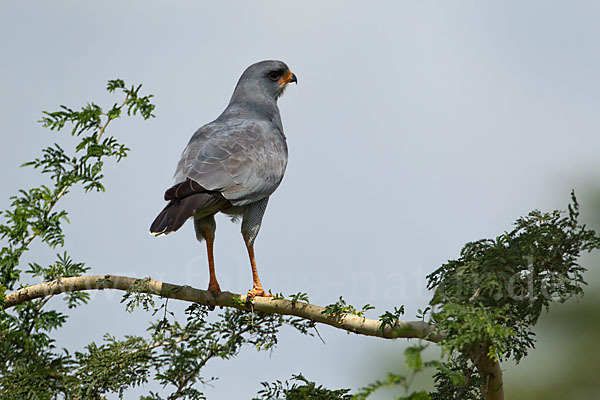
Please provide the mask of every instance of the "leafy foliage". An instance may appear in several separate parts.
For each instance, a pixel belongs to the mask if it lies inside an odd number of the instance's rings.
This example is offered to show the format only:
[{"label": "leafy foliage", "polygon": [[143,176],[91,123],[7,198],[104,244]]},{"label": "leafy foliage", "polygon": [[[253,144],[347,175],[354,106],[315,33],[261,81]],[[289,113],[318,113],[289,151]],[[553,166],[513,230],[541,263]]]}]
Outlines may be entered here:
[{"label": "leafy foliage", "polygon": [[516,221],[514,229],[494,239],[485,239],[465,244],[460,258],[448,262],[428,276],[428,288],[435,290],[431,303],[434,307],[432,321],[438,331],[447,336],[440,344],[449,361],[440,365],[435,378],[438,391],[433,399],[478,399],[482,396],[478,389],[483,380],[476,369],[477,361],[484,356],[496,361],[512,358],[518,363],[535,344],[533,329],[542,311],[555,302],[561,302],[583,294],[585,268],[578,264],[578,259],[582,251],[590,251],[600,248],[600,238],[578,222],[579,205],[573,192],[567,213],[556,211],[549,213],[534,211]]},{"label": "leafy foliage", "polygon": [[121,299],[121,303],[126,303],[126,311],[133,312],[136,308],[141,306],[145,311],[149,311],[155,307],[154,295],[158,295],[159,293],[150,294],[154,292],[149,284],[150,277],[136,280],[133,285],[131,285]]},{"label": "leafy foliage", "polygon": [[147,382],[149,376],[152,358],[152,352],[143,338],[128,335],[124,340],[119,340],[107,334],[104,338],[106,343],[99,345],[93,342],[86,347],[85,352],[76,352],[74,358],[70,359],[71,369],[67,374],[69,382],[67,386],[67,393],[74,398],[93,398],[105,393],[116,393],[122,399],[126,389]]},{"label": "leafy foliage", "polygon": [[577,261],[581,252],[600,248],[600,240],[595,233],[578,223],[579,206],[574,194],[566,215],[558,211],[547,213],[533,211],[526,217],[518,219],[513,230],[494,239],[486,239],[466,244],[458,260],[450,261],[428,276],[428,287],[436,292],[431,304],[438,306],[434,318],[437,326],[449,336],[443,343],[444,350],[472,353],[479,344],[486,344],[488,355],[502,359],[512,357],[518,362],[534,344],[532,329],[542,312],[554,301],[563,302],[582,293],[584,267],[580,266]]},{"label": "leafy foliage", "polygon": [[301,375],[293,375],[290,381],[283,381],[278,380],[272,383],[262,382],[263,388],[253,400],[275,400],[284,399],[288,400],[311,399],[334,400],[365,400],[379,390],[385,388],[390,389],[401,387],[406,395],[394,397],[398,400],[431,400],[430,395],[424,391],[418,391],[409,393],[412,382],[416,374],[426,367],[437,366],[435,362],[424,362],[421,353],[428,347],[420,342],[416,345],[408,347],[405,351],[405,364],[410,372],[409,376],[390,373],[385,380],[377,380],[360,389],[357,393],[351,394],[349,389],[330,390],[307,379]]},{"label": "leafy foliage", "polygon": [[300,383],[294,383],[277,381],[273,383],[262,382],[263,389],[258,392],[259,397],[255,397],[251,400],[304,400],[308,399],[315,400],[351,400],[354,396],[348,395],[349,389],[341,389],[333,390],[327,389],[320,385],[319,386],[314,382],[310,381],[300,374],[292,376],[291,380]]},{"label": "leafy foliage", "polygon": [[388,326],[391,328],[395,326],[399,322],[400,318],[405,312],[403,305],[398,308],[394,307],[394,312],[387,311],[383,313],[383,314],[379,316],[379,320],[381,321],[380,328],[381,331],[384,331],[385,327]]},{"label": "leafy foliage", "polygon": [[[202,376],[202,368],[212,359],[222,359],[227,360],[237,355],[243,346],[249,345],[259,350],[272,350],[277,343],[278,329],[286,323],[302,332],[307,332],[309,322],[278,315],[227,309],[214,321],[208,320],[209,308],[194,303],[186,310],[187,322],[182,325],[176,320],[171,322],[166,317],[149,326],[150,338],[128,337],[123,341],[119,341],[109,336],[105,338],[107,343],[101,346],[89,345],[86,354],[77,353],[76,364],[78,368],[74,375],[74,393],[118,393],[121,397],[125,388],[143,383],[151,378],[167,388],[172,388],[172,392],[168,399],[186,398],[193,399],[205,399],[204,393],[196,388],[197,384],[206,384],[216,379]],[[157,393],[150,393],[147,399],[162,399]],[[90,384],[88,377],[93,377]]]},{"label": "leafy foliage", "polygon": [[309,301],[308,294],[303,292],[298,292],[298,293],[290,295],[290,299],[293,305],[295,306],[298,301],[300,301],[308,303]]},{"label": "leafy foliage", "polygon": [[64,210],[54,211],[56,204],[75,184],[81,184],[85,191],[104,191],[102,169],[105,158],[112,158],[118,161],[127,156],[129,149],[111,136],[102,138],[109,123],[120,116],[124,108],[129,116],[139,112],[145,120],[153,116],[154,105],[149,102],[153,95],[139,96],[140,86],[127,88],[121,79],[109,81],[107,89],[111,93],[120,90],[126,97],[120,104],[115,103],[106,113],[100,106],[93,103],[86,104],[79,112],[62,105],[60,111],[52,112],[44,112],[44,116],[40,121],[43,126],[55,131],[61,131],[69,122],[73,127],[70,134],[81,138],[73,154],[69,154],[58,144],[42,149],[42,156],[23,164],[38,169],[41,173],[50,177],[53,186],[42,185],[28,190],[20,190],[19,195],[11,197],[11,208],[1,213],[7,221],[0,225],[0,238],[8,243],[0,249],[0,283],[11,290],[19,280],[21,271],[17,268],[22,254],[27,250],[30,243],[37,237],[51,248],[64,245],[64,236],[61,226],[62,221],[68,221],[68,213]]},{"label": "leafy foliage", "polygon": [[479,374],[473,364],[466,358],[457,354],[453,354],[446,362],[430,362],[432,366],[436,367],[437,371],[434,375],[434,379],[436,391],[429,394],[432,400],[479,400],[483,398],[481,388],[485,381]]},{"label": "leafy foliage", "polygon": [[401,375],[395,374],[390,373],[385,380],[377,380],[373,382],[362,388],[358,393],[353,396],[353,400],[365,400],[377,391],[383,388],[389,388],[398,385],[400,385],[406,382],[406,377]]},{"label": "leafy foliage", "polygon": [[[4,243],[0,251],[0,291],[2,304],[5,290],[14,290],[19,282],[37,277],[47,281],[84,274],[89,268],[82,262],[76,262],[64,251],[58,254],[55,262],[45,266],[33,261],[24,271],[19,266],[21,257],[36,237],[52,249],[64,246],[65,238],[62,227],[62,222],[69,222],[67,210],[56,210],[57,202],[79,183],[85,191],[104,191],[102,169],[107,158],[118,161],[127,156],[129,149],[111,136],[102,138],[110,122],[120,117],[123,109],[130,115],[140,114],[145,120],[151,117],[155,106],[150,103],[151,95],[143,96],[139,94],[141,86],[128,88],[122,80],[108,81],[108,92],[121,92],[125,99],[105,112],[101,107],[93,103],[88,104],[77,111],[65,106],[55,112],[45,112],[41,121],[42,125],[58,132],[72,124],[71,135],[81,138],[71,154],[57,143],[42,150],[42,156],[22,165],[32,167],[48,177],[51,183],[26,190],[20,190],[18,195],[11,197],[10,209],[0,213],[5,221],[0,226],[0,238]],[[69,394],[74,398],[88,398],[89,391],[79,392],[72,390],[75,381],[80,383],[80,389],[86,387],[85,379],[74,378],[72,367],[83,362],[80,354],[72,356],[65,352],[56,352],[50,333],[64,325],[68,317],[55,310],[44,309],[51,297],[16,306],[12,311],[0,310],[0,359],[7,361],[0,364],[0,397],[10,399],[44,399]],[[90,355],[87,359],[88,367],[98,371],[93,365],[93,354],[117,352],[117,342],[113,340],[110,345],[98,348],[89,347]],[[86,303],[90,295],[81,291],[64,294],[69,308]],[[98,375],[90,374],[90,380],[105,379]],[[110,386],[110,379],[106,378],[105,385]]]},{"label": "leafy foliage", "polygon": [[350,314],[355,315],[360,317],[364,317],[364,313],[375,308],[369,304],[364,305],[361,309],[356,309],[353,305],[349,304],[340,296],[338,301],[325,307],[325,309],[322,313],[324,316],[332,318],[337,319],[341,321],[345,314]]}]

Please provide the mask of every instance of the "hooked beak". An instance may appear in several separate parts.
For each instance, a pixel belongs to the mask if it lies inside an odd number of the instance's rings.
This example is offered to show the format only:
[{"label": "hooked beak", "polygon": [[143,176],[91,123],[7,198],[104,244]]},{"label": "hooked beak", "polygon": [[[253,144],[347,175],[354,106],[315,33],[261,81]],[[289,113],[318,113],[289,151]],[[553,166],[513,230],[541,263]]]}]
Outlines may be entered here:
[{"label": "hooked beak", "polygon": [[297,84],[297,78],[295,74],[288,70],[288,74],[279,81],[279,85],[287,84],[292,82]]}]

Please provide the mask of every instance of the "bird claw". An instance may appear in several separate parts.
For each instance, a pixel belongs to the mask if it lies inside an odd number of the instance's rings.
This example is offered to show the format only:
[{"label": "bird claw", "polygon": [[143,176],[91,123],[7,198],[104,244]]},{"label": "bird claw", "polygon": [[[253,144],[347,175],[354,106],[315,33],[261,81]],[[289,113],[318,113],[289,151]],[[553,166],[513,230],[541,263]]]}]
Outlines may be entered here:
[{"label": "bird claw", "polygon": [[251,299],[255,297],[274,297],[270,294],[266,293],[262,287],[253,287],[253,289],[249,290],[247,296],[250,300]]},{"label": "bird claw", "polygon": [[210,291],[213,295],[215,297],[222,292],[218,283],[219,282],[210,282],[208,287],[208,291]]},{"label": "bird claw", "polygon": [[213,311],[215,308],[217,296],[221,293],[220,285],[216,282],[211,282],[210,284],[209,282],[208,290],[211,294],[213,298],[214,302],[214,304],[208,304],[209,311]]}]

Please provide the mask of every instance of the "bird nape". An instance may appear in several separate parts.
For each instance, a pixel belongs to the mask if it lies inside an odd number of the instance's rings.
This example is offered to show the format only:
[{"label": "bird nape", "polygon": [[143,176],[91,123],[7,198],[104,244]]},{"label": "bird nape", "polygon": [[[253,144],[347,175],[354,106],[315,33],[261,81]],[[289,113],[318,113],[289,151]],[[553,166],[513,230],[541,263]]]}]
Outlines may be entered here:
[{"label": "bird nape", "polygon": [[189,218],[193,217],[197,240],[206,242],[209,270],[209,289],[214,295],[221,291],[215,272],[213,249],[216,226],[214,215],[219,212],[232,216],[242,216],[241,232],[248,251],[252,272],[253,286],[247,296],[270,296],[264,291],[258,275],[253,245],[260,228],[270,195],[277,189],[284,175],[287,163],[288,154],[286,141],[277,104],[277,100],[290,82],[297,83],[297,79],[284,62],[269,60],[256,63],[248,67],[239,79],[228,106],[217,119],[199,128],[193,135],[183,152],[174,175],[175,184],[165,192],[164,198],[168,203],[151,225],[149,233],[159,236],[168,234],[179,229]]}]

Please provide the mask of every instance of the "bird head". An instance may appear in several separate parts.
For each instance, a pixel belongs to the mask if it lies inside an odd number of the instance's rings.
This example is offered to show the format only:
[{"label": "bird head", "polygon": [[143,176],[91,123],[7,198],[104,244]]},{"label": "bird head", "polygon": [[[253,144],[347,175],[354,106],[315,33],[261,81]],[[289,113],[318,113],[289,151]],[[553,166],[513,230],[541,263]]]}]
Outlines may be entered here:
[{"label": "bird head", "polygon": [[282,95],[289,83],[297,83],[297,78],[284,62],[275,60],[269,60],[256,63],[248,67],[241,76],[239,80],[233,95],[232,100],[248,100],[261,96],[268,100],[275,101]]}]

